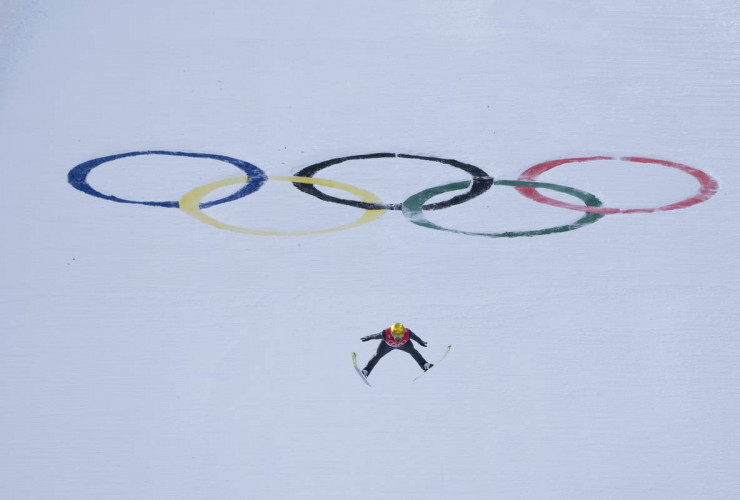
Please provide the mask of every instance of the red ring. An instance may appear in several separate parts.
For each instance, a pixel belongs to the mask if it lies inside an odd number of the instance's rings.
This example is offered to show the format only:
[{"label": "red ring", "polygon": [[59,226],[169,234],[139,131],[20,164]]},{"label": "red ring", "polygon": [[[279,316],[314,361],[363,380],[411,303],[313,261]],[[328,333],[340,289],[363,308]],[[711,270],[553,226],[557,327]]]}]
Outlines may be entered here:
[{"label": "red ring", "polygon": [[658,164],[683,171],[694,177],[700,183],[700,190],[696,195],[676,203],[654,208],[646,208],[624,209],[608,207],[593,207],[571,204],[547,197],[539,193],[536,188],[526,187],[516,187],[515,189],[528,198],[540,203],[583,212],[603,214],[630,213],[651,213],[659,211],[666,211],[685,208],[704,202],[713,196],[718,191],[718,185],[716,180],[701,170],[678,163],[662,160],[638,157],[627,157],[619,158],[603,156],[571,158],[547,161],[533,166],[522,173],[518,180],[523,181],[536,181],[541,174],[563,164],[577,162],[584,162],[598,160],[617,160],[640,163]]}]

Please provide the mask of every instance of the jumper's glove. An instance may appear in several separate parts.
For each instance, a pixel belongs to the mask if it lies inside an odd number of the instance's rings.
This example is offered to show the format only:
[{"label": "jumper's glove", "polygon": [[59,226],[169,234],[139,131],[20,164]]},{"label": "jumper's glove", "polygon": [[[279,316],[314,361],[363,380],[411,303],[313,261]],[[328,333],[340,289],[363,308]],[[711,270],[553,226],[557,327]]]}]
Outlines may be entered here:
[{"label": "jumper's glove", "polygon": [[420,340],[419,343],[421,346],[426,347],[427,347],[427,342],[422,340]]},{"label": "jumper's glove", "polygon": [[366,337],[362,337],[361,340],[362,342],[366,342],[370,340],[372,340],[371,336],[364,336]]}]

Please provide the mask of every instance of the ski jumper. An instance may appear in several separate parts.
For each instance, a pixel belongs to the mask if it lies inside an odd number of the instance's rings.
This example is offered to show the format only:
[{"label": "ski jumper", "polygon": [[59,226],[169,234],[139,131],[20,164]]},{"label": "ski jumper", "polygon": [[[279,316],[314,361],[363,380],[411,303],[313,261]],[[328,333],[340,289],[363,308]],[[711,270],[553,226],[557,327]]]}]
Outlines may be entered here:
[{"label": "ski jumper", "polygon": [[427,362],[421,354],[416,350],[411,341],[412,340],[422,344],[422,340],[408,328],[404,328],[404,335],[399,339],[395,339],[391,334],[391,329],[387,328],[383,332],[365,337],[369,340],[382,340],[378,346],[376,353],[368,362],[364,369],[369,374],[381,358],[393,350],[398,349],[409,353],[423,370]]}]

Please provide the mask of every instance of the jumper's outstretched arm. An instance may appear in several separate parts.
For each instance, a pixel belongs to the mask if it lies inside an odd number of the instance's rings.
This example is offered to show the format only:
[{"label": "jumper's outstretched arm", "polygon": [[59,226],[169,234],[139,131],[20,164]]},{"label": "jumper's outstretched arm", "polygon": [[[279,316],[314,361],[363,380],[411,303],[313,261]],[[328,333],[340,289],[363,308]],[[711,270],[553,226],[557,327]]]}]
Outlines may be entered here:
[{"label": "jumper's outstretched arm", "polygon": [[421,346],[426,347],[427,347],[427,342],[424,341],[420,338],[413,332],[409,330],[409,332],[410,338],[420,344]]}]

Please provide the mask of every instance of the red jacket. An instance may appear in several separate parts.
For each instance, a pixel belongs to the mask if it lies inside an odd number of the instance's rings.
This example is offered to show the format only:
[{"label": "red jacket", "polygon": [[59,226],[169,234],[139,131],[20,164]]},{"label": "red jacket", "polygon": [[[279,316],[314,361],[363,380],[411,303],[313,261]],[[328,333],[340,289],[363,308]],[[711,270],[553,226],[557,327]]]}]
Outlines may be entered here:
[{"label": "red jacket", "polygon": [[384,329],[384,340],[389,346],[394,347],[399,347],[405,344],[409,341],[410,337],[410,330],[407,328],[404,329],[404,333],[402,337],[397,340],[391,333],[391,328]]}]

